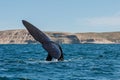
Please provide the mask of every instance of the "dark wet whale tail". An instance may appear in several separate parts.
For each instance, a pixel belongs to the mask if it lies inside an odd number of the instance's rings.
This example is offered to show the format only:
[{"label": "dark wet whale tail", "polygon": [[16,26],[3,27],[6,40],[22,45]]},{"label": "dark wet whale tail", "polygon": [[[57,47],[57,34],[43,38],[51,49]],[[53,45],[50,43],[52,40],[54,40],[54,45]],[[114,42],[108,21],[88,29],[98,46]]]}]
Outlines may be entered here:
[{"label": "dark wet whale tail", "polygon": [[48,55],[46,59],[47,61],[51,61],[53,57],[54,58],[60,60],[58,61],[63,61],[64,59],[64,57],[62,49],[60,45],[50,40],[50,38],[44,33],[36,27],[30,23],[24,20],[22,20],[23,25],[25,26],[28,31],[33,37],[36,41],[39,41],[42,45],[42,46],[48,53]]}]

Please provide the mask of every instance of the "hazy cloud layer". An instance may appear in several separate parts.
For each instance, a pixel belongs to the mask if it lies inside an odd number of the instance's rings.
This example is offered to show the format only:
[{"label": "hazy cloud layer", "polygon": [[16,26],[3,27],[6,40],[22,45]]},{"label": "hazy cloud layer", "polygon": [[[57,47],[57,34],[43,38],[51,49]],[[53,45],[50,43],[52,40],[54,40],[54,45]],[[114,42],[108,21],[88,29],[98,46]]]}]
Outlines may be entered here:
[{"label": "hazy cloud layer", "polygon": [[112,16],[108,17],[99,17],[87,18],[79,20],[79,24],[89,26],[120,26],[120,16]]}]

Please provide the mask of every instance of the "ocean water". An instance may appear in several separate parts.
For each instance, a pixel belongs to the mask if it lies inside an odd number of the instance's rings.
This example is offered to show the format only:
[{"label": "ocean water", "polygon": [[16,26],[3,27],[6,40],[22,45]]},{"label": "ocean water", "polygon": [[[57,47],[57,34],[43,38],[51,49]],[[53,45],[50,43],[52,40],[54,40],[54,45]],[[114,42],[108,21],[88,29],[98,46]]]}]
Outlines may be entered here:
[{"label": "ocean water", "polygon": [[47,57],[47,52],[42,48],[40,44],[8,44],[4,45],[0,45],[0,80],[120,80],[120,44],[65,44],[61,45],[64,53],[64,56],[65,60],[60,62],[58,61],[52,60],[54,61],[45,61],[46,55]]}]

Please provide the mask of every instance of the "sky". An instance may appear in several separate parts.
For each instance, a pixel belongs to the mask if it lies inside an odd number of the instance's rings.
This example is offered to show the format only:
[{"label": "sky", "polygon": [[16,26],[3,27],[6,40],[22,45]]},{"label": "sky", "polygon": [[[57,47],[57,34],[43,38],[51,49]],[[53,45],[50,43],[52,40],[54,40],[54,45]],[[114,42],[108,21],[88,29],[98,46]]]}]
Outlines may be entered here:
[{"label": "sky", "polygon": [[21,20],[26,20],[34,25],[43,31],[50,31],[69,32],[75,33],[80,32],[107,32],[120,31],[120,0],[11,0],[0,0],[0,31],[4,30],[19,29],[25,29],[25,28],[22,23]]}]

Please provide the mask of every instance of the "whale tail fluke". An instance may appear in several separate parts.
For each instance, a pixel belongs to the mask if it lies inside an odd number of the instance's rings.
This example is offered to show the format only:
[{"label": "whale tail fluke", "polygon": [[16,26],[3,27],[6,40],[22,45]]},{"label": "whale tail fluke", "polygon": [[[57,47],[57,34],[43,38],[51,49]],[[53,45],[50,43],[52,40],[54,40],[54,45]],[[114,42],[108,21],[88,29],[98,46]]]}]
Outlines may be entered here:
[{"label": "whale tail fluke", "polygon": [[60,45],[56,43],[51,41],[49,37],[43,32],[36,27],[30,23],[24,20],[22,20],[23,25],[25,26],[28,31],[33,37],[35,40],[40,42],[41,43],[43,48],[48,52],[48,55],[46,59],[47,61],[51,61],[53,57],[54,58],[60,60],[58,61],[63,61],[64,58],[61,46]]}]

